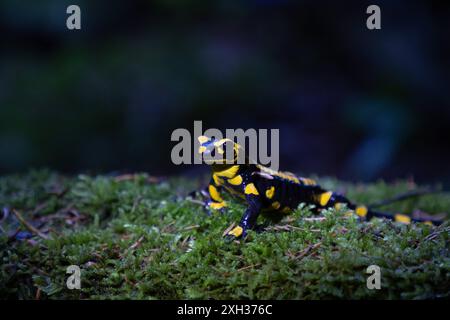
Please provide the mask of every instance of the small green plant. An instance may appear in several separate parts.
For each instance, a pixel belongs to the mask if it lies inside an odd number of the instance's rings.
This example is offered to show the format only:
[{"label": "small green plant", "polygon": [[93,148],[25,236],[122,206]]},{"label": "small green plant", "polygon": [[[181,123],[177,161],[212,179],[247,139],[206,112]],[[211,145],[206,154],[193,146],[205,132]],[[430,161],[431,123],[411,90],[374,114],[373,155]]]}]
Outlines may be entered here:
[{"label": "small green plant", "polygon": [[[308,207],[300,206],[295,212],[276,224],[270,224],[266,232],[258,233],[251,231],[245,241],[228,243],[223,240],[223,231],[240,218],[245,207],[233,201],[227,212],[208,215],[198,203],[187,198],[187,194],[203,185],[203,181],[181,178],[158,181],[144,174],[116,177],[92,176],[65,177],[49,171],[33,171],[23,175],[13,175],[0,178],[0,208],[2,212],[0,226],[0,298],[41,299],[333,299],[416,299],[450,297],[449,222],[437,227],[420,224],[404,225],[378,220],[363,223],[345,215],[345,210],[328,210],[316,217]],[[345,193],[357,202],[372,203],[418,187],[409,182],[381,183],[355,185],[330,179],[318,179],[323,186]],[[431,214],[449,212],[450,194],[440,193],[395,203],[383,208],[388,211],[410,213],[416,209]],[[368,265],[378,265],[381,269],[381,290],[369,290],[366,286]],[[81,290],[68,290],[66,268],[77,264],[81,270]]]}]

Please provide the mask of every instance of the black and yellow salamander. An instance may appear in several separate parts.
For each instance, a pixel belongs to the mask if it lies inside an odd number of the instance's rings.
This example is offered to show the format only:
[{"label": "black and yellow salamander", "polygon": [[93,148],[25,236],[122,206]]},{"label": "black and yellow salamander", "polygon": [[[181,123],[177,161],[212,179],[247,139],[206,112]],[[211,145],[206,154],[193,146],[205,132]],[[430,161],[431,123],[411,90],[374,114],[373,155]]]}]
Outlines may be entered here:
[{"label": "black and yellow salamander", "polygon": [[338,208],[344,205],[362,220],[368,220],[374,217],[385,218],[403,223],[408,223],[412,221],[423,222],[429,224],[436,224],[440,222],[413,219],[403,214],[392,215],[371,210],[365,206],[353,204],[345,197],[332,191],[325,190],[312,179],[299,177],[291,173],[276,171],[250,161],[246,158],[245,164],[238,164],[238,156],[242,149],[240,145],[229,139],[214,140],[201,135],[198,139],[200,146],[198,152],[204,155],[225,154],[231,148],[235,159],[227,162],[224,155],[221,160],[212,160],[204,161],[212,167],[212,176],[208,188],[209,199],[206,203],[208,209],[220,210],[228,206],[220,193],[225,190],[232,195],[237,196],[246,202],[247,208],[239,224],[227,233],[227,237],[231,239],[245,237],[247,230],[255,228],[257,218],[261,212],[288,214],[301,203],[313,204],[318,210],[331,207]]}]

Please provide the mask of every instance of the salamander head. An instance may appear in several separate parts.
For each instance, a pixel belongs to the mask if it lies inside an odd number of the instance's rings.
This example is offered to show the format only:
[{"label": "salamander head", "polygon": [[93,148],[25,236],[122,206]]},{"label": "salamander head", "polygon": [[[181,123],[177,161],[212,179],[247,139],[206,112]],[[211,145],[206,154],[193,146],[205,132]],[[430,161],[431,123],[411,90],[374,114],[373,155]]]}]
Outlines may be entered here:
[{"label": "salamander head", "polygon": [[204,136],[200,136],[198,139],[200,146],[198,150],[198,153],[203,155],[204,160],[206,164],[210,165],[215,164],[233,164],[237,163],[240,147],[237,143],[229,139],[222,139],[218,140]]}]

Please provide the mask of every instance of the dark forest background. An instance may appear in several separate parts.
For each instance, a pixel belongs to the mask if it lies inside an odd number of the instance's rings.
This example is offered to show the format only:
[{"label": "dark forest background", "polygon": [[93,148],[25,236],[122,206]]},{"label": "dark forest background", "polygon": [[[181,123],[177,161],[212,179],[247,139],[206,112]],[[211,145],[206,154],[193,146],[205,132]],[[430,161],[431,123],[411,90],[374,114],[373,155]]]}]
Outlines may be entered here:
[{"label": "dark forest background", "polygon": [[[283,169],[304,174],[332,175],[343,179],[361,181],[412,177],[421,182],[450,184],[450,155],[448,134],[450,121],[450,9],[441,1],[290,1],[260,0],[238,1],[229,0],[207,1],[69,1],[61,0],[21,1],[5,0],[0,2],[0,26],[2,41],[0,52],[0,174],[45,167],[70,173],[86,172],[99,173],[141,171],[159,175],[202,172],[198,166],[175,166],[170,162],[171,132],[178,127],[193,130],[193,120],[203,120],[203,128],[280,128],[280,164]],[[69,31],[66,27],[66,7],[77,3],[82,9],[82,31]],[[382,15],[382,30],[371,31],[366,28],[366,9],[369,4],[379,4]]]}]

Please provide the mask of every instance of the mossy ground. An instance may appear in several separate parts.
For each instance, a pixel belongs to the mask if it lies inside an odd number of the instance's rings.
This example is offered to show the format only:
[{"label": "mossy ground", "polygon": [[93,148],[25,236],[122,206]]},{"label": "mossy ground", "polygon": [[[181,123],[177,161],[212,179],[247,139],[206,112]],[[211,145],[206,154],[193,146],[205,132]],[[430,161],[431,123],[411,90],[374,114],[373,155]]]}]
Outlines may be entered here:
[{"label": "mossy ground", "polygon": [[[155,182],[144,174],[127,177],[86,176],[66,177],[47,171],[34,171],[27,174],[0,178],[0,208],[3,212],[0,232],[0,298],[110,299],[115,298],[138,299],[265,299],[398,298],[402,299],[450,297],[449,222],[435,228],[422,224],[402,225],[380,220],[363,223],[344,216],[344,211],[329,210],[323,213],[324,219],[308,219],[316,216],[307,208],[303,206],[263,233],[250,232],[246,241],[241,243],[226,243],[222,236],[224,230],[241,217],[244,207],[234,201],[226,213],[208,216],[199,204],[186,200],[187,193],[198,188],[202,182],[181,178]],[[380,182],[368,185],[354,185],[329,179],[318,179],[325,186],[344,193],[357,202],[370,203],[416,188],[414,184],[406,181],[390,184]],[[409,213],[417,209],[432,214],[450,211],[450,195],[445,193],[425,196],[393,204],[382,209]],[[381,290],[367,290],[365,268],[374,264],[381,267]],[[66,289],[66,267],[78,264],[81,268],[81,290]],[[14,210],[32,225],[51,238],[45,239],[29,231],[17,219]]]}]

